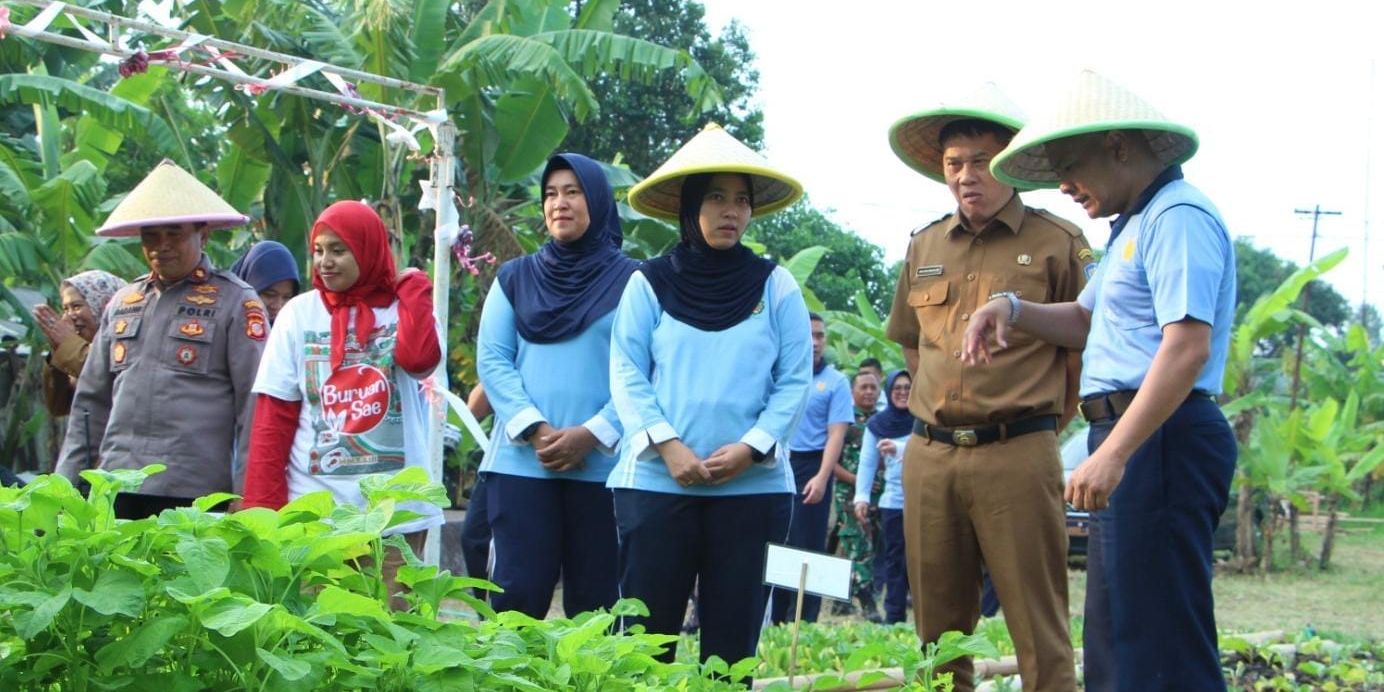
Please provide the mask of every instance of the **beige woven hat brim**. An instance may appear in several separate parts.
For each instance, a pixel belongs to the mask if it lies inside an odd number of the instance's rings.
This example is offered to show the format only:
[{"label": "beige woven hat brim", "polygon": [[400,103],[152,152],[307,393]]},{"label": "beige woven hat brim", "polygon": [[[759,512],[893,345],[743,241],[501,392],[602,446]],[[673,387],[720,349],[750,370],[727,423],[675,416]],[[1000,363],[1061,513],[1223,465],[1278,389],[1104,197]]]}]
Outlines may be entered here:
[{"label": "beige woven hat brim", "polygon": [[958,120],[975,119],[991,122],[1017,132],[1023,127],[1026,119],[1023,111],[992,83],[987,83],[976,91],[960,98],[949,100],[936,108],[926,110],[901,118],[892,125],[889,132],[890,145],[896,155],[909,167],[936,181],[945,183],[942,161],[943,150],[940,141],[941,132],[949,124]]},{"label": "beige woven hat brim", "polygon": [[142,227],[191,223],[201,224],[212,231],[241,225],[249,221],[249,217],[236,210],[193,176],[170,161],[164,160],[123,199],[95,234],[106,237],[138,236]]},{"label": "beige woven hat brim", "polygon": [[628,200],[634,209],[648,216],[674,221],[678,220],[682,185],[687,176],[702,173],[743,173],[750,176],[754,202],[752,216],[758,217],[786,208],[802,196],[803,188],[797,180],[774,168],[765,158],[742,143],[713,122],[685,144],[647,178],[630,189]]},{"label": "beige woven hat brim", "polygon": [[1048,143],[1084,134],[1122,130],[1140,130],[1144,132],[1154,153],[1165,166],[1184,163],[1196,153],[1199,143],[1197,136],[1190,127],[1171,121],[1142,99],[1106,78],[1088,70],[1081,74],[1075,87],[1063,97],[1055,111],[1033,120],[1022,129],[1006,149],[990,165],[995,178],[1010,185],[1034,187],[1056,187],[1060,180],[1045,147]]}]

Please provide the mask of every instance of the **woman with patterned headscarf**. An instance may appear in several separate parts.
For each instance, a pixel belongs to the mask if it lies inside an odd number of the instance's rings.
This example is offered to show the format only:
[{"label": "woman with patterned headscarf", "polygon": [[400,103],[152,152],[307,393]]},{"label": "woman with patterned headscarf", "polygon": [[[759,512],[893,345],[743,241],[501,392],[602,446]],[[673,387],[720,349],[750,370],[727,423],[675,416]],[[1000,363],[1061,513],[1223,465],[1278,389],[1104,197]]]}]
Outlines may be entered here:
[{"label": "woman with patterned headscarf", "polygon": [[33,317],[52,346],[44,373],[45,404],[53,416],[67,416],[70,410],[77,380],[81,372],[104,309],[117,290],[126,285],[125,281],[109,273],[98,270],[90,270],[75,275],[62,282],[60,289],[62,315],[45,304],[36,306],[33,311]]}]

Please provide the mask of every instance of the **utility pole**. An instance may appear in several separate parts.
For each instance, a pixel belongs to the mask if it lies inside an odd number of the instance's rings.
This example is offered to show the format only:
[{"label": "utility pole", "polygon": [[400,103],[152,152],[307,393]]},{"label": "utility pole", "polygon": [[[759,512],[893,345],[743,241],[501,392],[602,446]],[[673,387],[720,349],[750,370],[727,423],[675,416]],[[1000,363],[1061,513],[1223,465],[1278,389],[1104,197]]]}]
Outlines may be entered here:
[{"label": "utility pole", "polygon": [[[1291,390],[1290,412],[1296,409],[1299,390],[1306,325],[1299,323],[1297,338],[1295,366]],[[1295,209],[1295,215],[1312,215],[1312,234],[1309,249],[1309,265],[1315,261],[1315,251],[1318,234],[1318,224],[1321,216],[1339,216],[1343,213],[1339,211],[1323,211],[1319,205],[1315,205],[1313,209]],[[1307,312],[1310,302],[1310,283],[1303,287],[1301,299],[1301,311]]]}]

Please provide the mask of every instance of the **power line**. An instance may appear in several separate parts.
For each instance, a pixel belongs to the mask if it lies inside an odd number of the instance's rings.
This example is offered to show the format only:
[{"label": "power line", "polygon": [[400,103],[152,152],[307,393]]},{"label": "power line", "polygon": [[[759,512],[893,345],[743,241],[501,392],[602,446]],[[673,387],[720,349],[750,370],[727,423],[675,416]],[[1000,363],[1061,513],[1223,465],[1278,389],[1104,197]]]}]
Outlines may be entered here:
[{"label": "power line", "polygon": [[[1300,323],[1298,330],[1296,350],[1296,357],[1291,392],[1291,398],[1289,411],[1296,409],[1300,380],[1306,324]],[[1312,210],[1295,209],[1295,213],[1299,215],[1311,215],[1313,220],[1312,234],[1309,249],[1308,266],[1315,261],[1316,244],[1318,236],[1318,224],[1321,216],[1339,216],[1343,213],[1339,211],[1323,211],[1318,203]],[[1309,283],[1303,286],[1301,297],[1302,311],[1306,312],[1309,306],[1311,285]]]}]

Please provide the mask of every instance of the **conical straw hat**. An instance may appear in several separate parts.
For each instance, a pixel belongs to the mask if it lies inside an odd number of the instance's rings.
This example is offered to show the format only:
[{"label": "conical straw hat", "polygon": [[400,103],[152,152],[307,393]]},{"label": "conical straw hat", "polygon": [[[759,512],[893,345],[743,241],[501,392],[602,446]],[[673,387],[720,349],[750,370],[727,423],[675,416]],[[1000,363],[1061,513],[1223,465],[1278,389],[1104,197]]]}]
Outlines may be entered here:
[{"label": "conical straw hat", "polygon": [[1116,130],[1143,130],[1153,150],[1165,166],[1183,163],[1194,155],[1198,147],[1198,138],[1191,128],[1168,120],[1160,112],[1131,92],[1090,70],[1081,73],[1074,88],[1064,96],[1055,112],[1036,118],[1023,128],[1006,149],[990,164],[996,179],[1015,186],[1056,187],[1059,181],[1053,163],[1048,157],[1045,145],[1050,142],[1083,134]]},{"label": "conical straw hat", "polygon": [[191,223],[203,224],[209,229],[222,229],[242,225],[250,220],[247,216],[238,212],[204,184],[169,160],[165,159],[125,197],[111,214],[104,225],[96,231],[97,235],[109,237],[136,236],[142,227]]},{"label": "conical straw hat", "polygon": [[935,181],[945,182],[942,164],[942,146],[939,140],[943,128],[952,122],[965,119],[977,119],[994,123],[1016,132],[1022,128],[1026,119],[1024,112],[992,82],[987,82],[975,91],[960,98],[950,99],[934,108],[903,117],[892,125],[889,132],[890,145],[897,156],[907,165]]},{"label": "conical straw hat", "polygon": [[645,215],[676,221],[679,215],[681,189],[686,176],[701,173],[745,173],[751,177],[754,201],[753,216],[762,216],[789,206],[802,195],[802,186],[797,180],[773,168],[765,158],[733,137],[716,124],[712,122],[685,144],[652,174],[630,190],[629,201],[632,207]]}]

